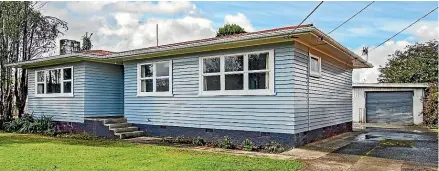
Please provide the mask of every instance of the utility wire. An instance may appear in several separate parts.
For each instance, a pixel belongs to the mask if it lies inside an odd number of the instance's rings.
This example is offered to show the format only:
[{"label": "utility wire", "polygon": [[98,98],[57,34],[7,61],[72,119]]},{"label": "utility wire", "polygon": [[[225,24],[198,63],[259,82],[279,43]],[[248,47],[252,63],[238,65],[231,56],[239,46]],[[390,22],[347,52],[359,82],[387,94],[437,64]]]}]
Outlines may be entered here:
[{"label": "utility wire", "polygon": [[376,1],[373,1],[370,3],[362,9],[348,19],[344,22],[326,34],[330,35],[328,34],[330,34],[339,28],[346,23],[349,22],[349,21],[360,13],[374,3]]},{"label": "utility wire", "polygon": [[321,1],[307,16],[301,21],[299,25],[298,25],[292,30],[290,34],[293,34],[296,29],[298,28],[311,16],[324,1]]},{"label": "utility wire", "polygon": [[383,42],[375,47],[369,51],[367,52],[369,53],[373,50],[377,48],[393,38],[413,25],[430,14],[439,8],[437,6],[436,8],[432,10],[420,18],[418,19],[414,22],[405,28],[394,35]]}]

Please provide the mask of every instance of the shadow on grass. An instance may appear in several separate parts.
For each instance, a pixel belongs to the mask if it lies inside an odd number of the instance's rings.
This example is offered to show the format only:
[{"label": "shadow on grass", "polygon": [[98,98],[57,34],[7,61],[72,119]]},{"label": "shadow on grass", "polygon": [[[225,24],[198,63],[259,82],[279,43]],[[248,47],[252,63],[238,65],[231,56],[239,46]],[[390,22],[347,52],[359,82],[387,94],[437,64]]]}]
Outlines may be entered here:
[{"label": "shadow on grass", "polygon": [[70,145],[80,145],[84,146],[105,147],[131,147],[136,145],[131,143],[130,143],[120,140],[98,139],[86,140],[67,138],[63,138],[51,137],[39,135],[26,134],[4,133],[0,133],[0,146],[5,146],[21,144],[29,144],[50,143]]}]

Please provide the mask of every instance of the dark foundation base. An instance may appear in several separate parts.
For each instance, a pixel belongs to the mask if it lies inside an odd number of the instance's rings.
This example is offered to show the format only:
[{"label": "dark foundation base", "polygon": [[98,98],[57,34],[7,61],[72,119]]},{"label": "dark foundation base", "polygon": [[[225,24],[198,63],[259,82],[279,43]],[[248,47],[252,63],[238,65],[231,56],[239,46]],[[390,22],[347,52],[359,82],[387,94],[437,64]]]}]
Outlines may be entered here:
[{"label": "dark foundation base", "polygon": [[352,122],[347,122],[341,124],[330,126],[309,131],[295,134],[277,133],[270,133],[250,131],[229,130],[219,129],[214,129],[194,128],[188,127],[166,126],[153,125],[141,124],[133,124],[141,130],[145,131],[148,135],[153,136],[168,136],[172,137],[183,136],[189,138],[194,138],[199,136],[208,141],[217,141],[223,139],[224,136],[227,136],[231,138],[234,144],[241,144],[245,139],[249,139],[256,145],[263,145],[271,141],[276,141],[287,147],[295,147],[312,142],[318,140],[326,138],[339,134],[352,131]]},{"label": "dark foundation base", "polygon": [[108,127],[104,125],[103,121],[95,120],[85,120],[84,123],[68,122],[64,122],[56,121],[55,123],[57,131],[63,133],[87,133],[90,135],[111,139],[115,139],[119,138],[115,136],[114,135],[113,131],[110,131]]}]

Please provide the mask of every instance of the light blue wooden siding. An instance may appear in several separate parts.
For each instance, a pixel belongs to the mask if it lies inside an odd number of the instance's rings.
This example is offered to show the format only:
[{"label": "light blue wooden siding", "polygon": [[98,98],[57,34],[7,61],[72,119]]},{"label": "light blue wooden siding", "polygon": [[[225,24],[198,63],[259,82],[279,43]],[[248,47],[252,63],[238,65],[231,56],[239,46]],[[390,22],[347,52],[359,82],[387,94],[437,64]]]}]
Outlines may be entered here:
[{"label": "light blue wooden siding", "polygon": [[[83,63],[71,63],[73,64],[56,65],[58,66],[39,68],[33,68],[28,70],[28,112],[33,114],[35,116],[42,116],[40,115],[52,116],[54,120],[58,121],[75,122],[83,122],[84,118],[84,111],[85,73],[84,75],[85,68]],[[73,74],[74,84],[73,89],[74,97],[35,97],[35,70],[64,67],[68,67],[73,65]]]},{"label": "light blue wooden siding", "polygon": [[108,64],[91,62],[85,62],[85,85],[86,89],[85,94],[85,117],[92,117],[115,116],[122,116],[123,114],[123,66],[117,65]]},{"label": "light blue wooden siding", "polygon": [[[173,97],[136,97],[136,77],[137,63],[150,62],[166,59],[157,59],[134,61],[124,63],[125,79],[125,97],[124,114],[130,123],[158,125],[163,125],[204,128],[237,130],[256,131],[286,133],[293,133],[294,127],[294,119],[292,102],[293,88],[293,53],[294,49],[292,44],[277,44],[277,45],[253,47],[240,49],[189,55],[185,56],[177,56],[166,58],[173,60]],[[269,50],[274,48],[275,58],[275,96],[225,96],[203,97],[198,96],[199,90],[199,57],[235,53],[264,50]]]},{"label": "light blue wooden siding", "polygon": [[295,132],[297,133],[324,127],[352,121],[352,70],[337,63],[332,59],[324,55],[314,51],[312,53],[317,56],[321,57],[321,77],[309,77],[309,110],[308,107],[308,97],[306,94],[308,91],[308,84],[307,80],[308,70],[308,53],[306,48],[295,48],[294,67],[294,100],[295,122]]}]

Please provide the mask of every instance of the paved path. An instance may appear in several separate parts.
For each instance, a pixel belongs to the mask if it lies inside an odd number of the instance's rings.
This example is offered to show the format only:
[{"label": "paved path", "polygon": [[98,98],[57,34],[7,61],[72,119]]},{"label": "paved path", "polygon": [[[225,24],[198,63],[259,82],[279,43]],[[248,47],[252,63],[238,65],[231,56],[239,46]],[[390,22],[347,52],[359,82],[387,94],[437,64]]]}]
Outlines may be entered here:
[{"label": "paved path", "polygon": [[385,127],[375,125],[375,127],[365,127],[362,129],[356,129],[356,131],[347,133],[316,142],[282,153],[282,155],[291,156],[297,160],[304,162],[305,166],[300,170],[311,170],[315,171],[322,170],[355,170],[364,171],[419,170],[437,170],[438,158],[438,144],[437,135],[425,129],[417,127],[412,128],[386,125]]}]

